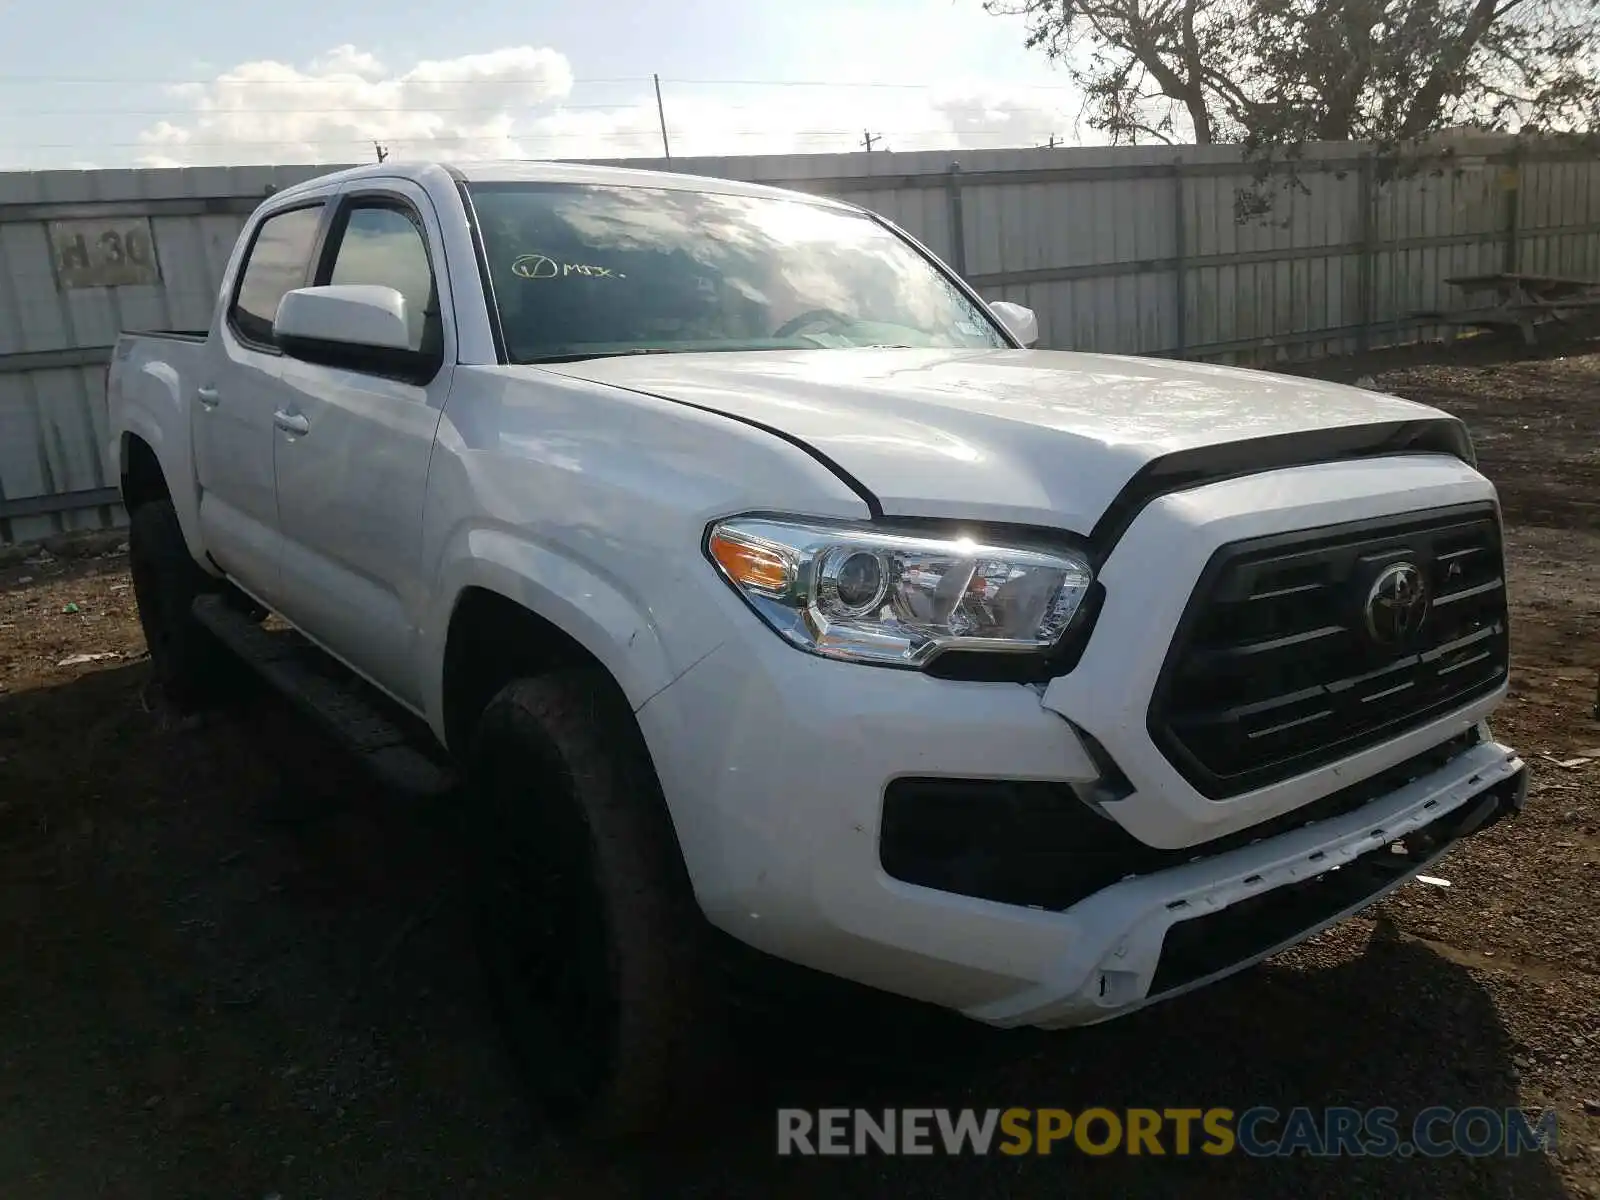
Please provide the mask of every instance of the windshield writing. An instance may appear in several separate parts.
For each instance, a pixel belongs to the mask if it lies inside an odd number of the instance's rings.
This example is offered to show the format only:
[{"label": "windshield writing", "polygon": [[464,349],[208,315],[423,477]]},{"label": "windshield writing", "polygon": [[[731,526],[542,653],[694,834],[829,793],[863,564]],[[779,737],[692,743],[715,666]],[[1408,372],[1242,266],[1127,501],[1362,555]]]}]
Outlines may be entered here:
[{"label": "windshield writing", "polygon": [[471,187],[508,351],[513,361],[645,352],[883,346],[982,348],[1006,345],[990,320],[908,243],[869,217],[808,202],[663,189],[604,186],[491,184]]}]

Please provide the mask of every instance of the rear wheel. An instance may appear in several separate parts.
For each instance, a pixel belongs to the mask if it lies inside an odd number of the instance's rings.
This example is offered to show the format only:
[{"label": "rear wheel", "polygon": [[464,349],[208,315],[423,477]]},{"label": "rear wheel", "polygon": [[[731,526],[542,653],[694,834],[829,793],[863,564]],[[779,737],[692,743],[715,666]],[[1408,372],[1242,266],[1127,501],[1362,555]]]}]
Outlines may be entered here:
[{"label": "rear wheel", "polygon": [[216,701],[236,677],[237,665],[223,646],[194,617],[190,607],[199,595],[223,591],[225,585],[204,573],[192,558],[170,499],[144,503],[131,514],[129,545],[131,574],[140,620],[151,659],[153,680],[165,700],[179,709],[192,710]]},{"label": "rear wheel", "polygon": [[489,704],[478,727],[469,761],[469,821],[483,962],[497,1013],[531,1091],[554,1125],[591,1137],[605,1138],[660,1129],[681,1109],[686,1085],[699,1084],[715,1059],[710,1052],[716,1031],[704,954],[709,927],[698,909],[656,779],[631,711],[608,676],[596,669],[577,669],[511,683]]}]

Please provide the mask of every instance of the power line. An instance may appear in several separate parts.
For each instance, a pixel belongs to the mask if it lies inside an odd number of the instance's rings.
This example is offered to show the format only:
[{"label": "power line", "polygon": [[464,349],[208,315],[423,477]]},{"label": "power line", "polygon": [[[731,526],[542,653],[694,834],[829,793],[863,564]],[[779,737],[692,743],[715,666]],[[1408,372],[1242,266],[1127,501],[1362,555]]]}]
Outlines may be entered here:
[{"label": "power line", "polygon": [[[729,86],[820,87],[846,89],[942,90],[948,88],[948,84],[913,83],[905,82],[862,82],[843,80],[727,80],[686,79],[664,77],[664,82],[697,86]],[[1071,85],[1030,85],[1026,90],[1041,91],[1078,91]]]},{"label": "power line", "polygon": [[[447,113],[515,113],[547,108],[550,115],[574,111],[618,111],[652,104],[651,96],[643,95],[630,101],[572,104],[556,101],[535,101],[508,103],[502,100],[484,104],[448,105],[365,105],[356,100],[346,105],[310,107],[221,107],[199,108],[179,106],[161,108],[131,109],[120,106],[62,109],[5,108],[6,115],[14,117],[108,117],[112,116],[181,117],[188,120],[225,118],[235,116],[255,117],[285,115],[347,115],[353,117],[376,115],[409,115],[424,116]],[[766,106],[742,104],[738,105],[718,105],[716,111],[730,113],[771,112]]]},{"label": "power line", "polygon": [[[228,107],[199,96],[186,107],[130,109],[124,107],[9,110],[17,116],[98,118],[116,116],[168,117],[193,140],[169,140],[146,133],[132,141],[97,141],[92,138],[18,145],[16,151],[76,151],[80,154],[134,148],[153,154],[181,155],[188,150],[266,151],[271,155],[295,156],[308,150],[320,157],[324,147],[339,156],[369,145],[382,162],[396,143],[415,155],[480,144],[512,154],[590,154],[596,142],[630,147],[655,136],[642,128],[540,132],[537,121],[575,111],[637,114],[650,102],[649,92],[607,103],[568,103],[559,96],[508,105],[501,96],[486,104],[406,105],[361,104],[359,97],[341,105]],[[533,127],[501,133],[434,133],[389,128],[385,117],[433,118],[452,113],[512,118]],[[746,142],[753,137],[795,143],[856,140],[854,131],[831,128],[787,130],[753,122],[754,128],[708,129],[696,142]],[[929,92],[943,85],[886,81],[751,79],[719,80],[675,80],[688,86],[865,89],[879,88]],[[225,99],[236,92],[267,92],[285,85],[326,88],[355,84],[391,88],[400,81],[296,76],[290,79],[166,81],[215,85]],[[868,152],[887,150],[886,136],[953,143],[974,132],[945,126],[929,129],[863,131],[856,145]],[[663,154],[670,161],[672,152],[665,112],[663,82],[661,76],[578,79],[571,84],[651,84]],[[333,117],[327,122],[306,122],[315,136],[229,137],[226,130],[249,121],[251,133],[266,133],[280,116]],[[549,83],[548,78],[478,78],[415,80],[426,85],[458,85],[462,88],[501,87],[509,83]],[[1047,131],[1023,122],[1011,122],[982,140],[990,144],[1002,138],[1020,146]],[[90,77],[12,76],[0,82],[95,83]],[[720,112],[768,113],[766,104],[716,105]],[[127,77],[98,81],[125,85],[138,80]],[[1060,144],[1050,129],[1046,148]],[[329,133],[333,130],[362,128],[360,133]]]},{"label": "power line", "polygon": [[[368,146],[373,141],[369,134],[352,134],[348,136],[308,138],[291,136],[261,140],[235,140],[164,141],[156,139],[106,142],[89,139],[67,142],[19,144],[18,149],[72,149],[143,148],[154,152],[166,149],[336,146]],[[657,130],[609,130],[601,134],[566,133],[558,134],[506,134],[402,135],[389,140],[402,145],[474,142],[512,142],[522,145],[563,141],[646,140],[660,138]],[[706,137],[835,138],[851,138],[857,146],[863,144],[860,132],[850,129],[786,130],[770,127],[758,128],[707,130]],[[892,131],[896,137],[971,136],[976,132],[946,128]],[[1045,127],[1008,126],[985,136],[1039,136]],[[874,144],[886,135],[870,134]]]},{"label": "power line", "polygon": [[[613,111],[626,106],[626,102],[571,104],[561,102],[535,101],[519,104],[509,104],[499,101],[493,104],[442,106],[369,106],[354,102],[344,106],[309,108],[218,108],[200,109],[178,106],[153,109],[131,109],[119,107],[68,109],[43,109],[5,108],[7,116],[162,116],[179,115],[190,119],[236,115],[252,116],[286,114],[304,115],[335,114],[365,115],[370,114],[397,114],[428,115],[436,113],[495,112],[534,108],[553,103],[552,112],[587,110]],[[752,106],[732,106],[727,111],[750,111]]]},{"label": "power line", "polygon": [[[319,85],[358,83],[372,85],[374,81],[352,73],[322,77],[301,75],[277,79],[249,79],[233,77],[225,71],[209,78],[178,78],[154,76],[93,77],[87,76],[18,75],[9,73],[0,80],[0,84],[32,85],[40,83],[98,85],[142,84],[166,85],[261,84],[276,86],[291,84]],[[498,76],[487,79],[480,75],[460,78],[408,77],[403,74],[379,82],[393,83],[402,81],[425,84],[459,84],[550,83],[549,76],[522,77]],[[607,85],[651,82],[651,76],[605,78],[597,77],[572,81],[573,85]]]},{"label": "power line", "polygon": [[[376,81],[353,75],[319,77],[303,75],[273,79],[239,78],[224,72],[208,78],[179,78],[148,76],[99,77],[8,74],[0,79],[0,85],[125,85],[129,84],[244,87],[249,86],[340,86],[344,85],[389,86],[406,83],[434,86],[499,86],[507,84],[549,84],[549,76],[479,76],[455,78],[393,76]],[[889,81],[761,79],[696,79],[661,76],[661,83],[694,86],[829,88],[844,90],[946,90],[951,85]],[[570,82],[572,87],[629,84],[651,84],[656,76],[575,78]],[[1028,84],[1025,90],[1074,92],[1079,89],[1063,84]]]}]

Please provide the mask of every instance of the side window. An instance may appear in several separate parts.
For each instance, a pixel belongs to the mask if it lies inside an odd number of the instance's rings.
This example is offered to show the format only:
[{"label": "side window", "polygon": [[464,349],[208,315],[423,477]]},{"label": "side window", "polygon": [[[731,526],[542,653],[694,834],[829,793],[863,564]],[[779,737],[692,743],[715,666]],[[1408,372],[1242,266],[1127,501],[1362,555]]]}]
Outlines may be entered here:
[{"label": "side window", "polygon": [[431,352],[440,346],[440,321],[434,279],[422,230],[404,211],[391,207],[358,204],[350,210],[333,262],[328,284],[364,284],[388,286],[404,295],[410,330],[410,349]]},{"label": "side window", "polygon": [[279,303],[286,292],[306,284],[306,273],[322,214],[322,205],[286,211],[269,217],[260,226],[246,259],[229,317],[237,331],[246,340],[265,345],[273,344],[272,326]]}]

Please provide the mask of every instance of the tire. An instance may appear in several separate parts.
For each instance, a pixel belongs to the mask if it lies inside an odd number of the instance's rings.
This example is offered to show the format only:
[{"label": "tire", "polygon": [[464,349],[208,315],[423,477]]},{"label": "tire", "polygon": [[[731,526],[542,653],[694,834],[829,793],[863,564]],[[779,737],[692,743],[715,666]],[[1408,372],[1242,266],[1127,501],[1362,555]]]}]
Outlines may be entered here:
[{"label": "tire", "polygon": [[222,591],[225,585],[211,578],[193,561],[170,499],[148,502],[135,510],[130,519],[130,567],[138,611],[151,660],[153,681],[167,702],[184,712],[206,707],[220,699],[237,677],[237,666],[228,651],[194,618],[190,608],[196,596]]},{"label": "tire", "polygon": [[699,910],[646,748],[624,697],[602,670],[578,669],[512,682],[489,703],[479,723],[469,757],[466,819],[475,888],[480,949],[491,997],[513,1057],[533,1097],[554,1127],[592,1142],[662,1131],[683,1116],[685,1089],[701,1084],[718,1063],[714,980],[705,963],[710,927]]}]

